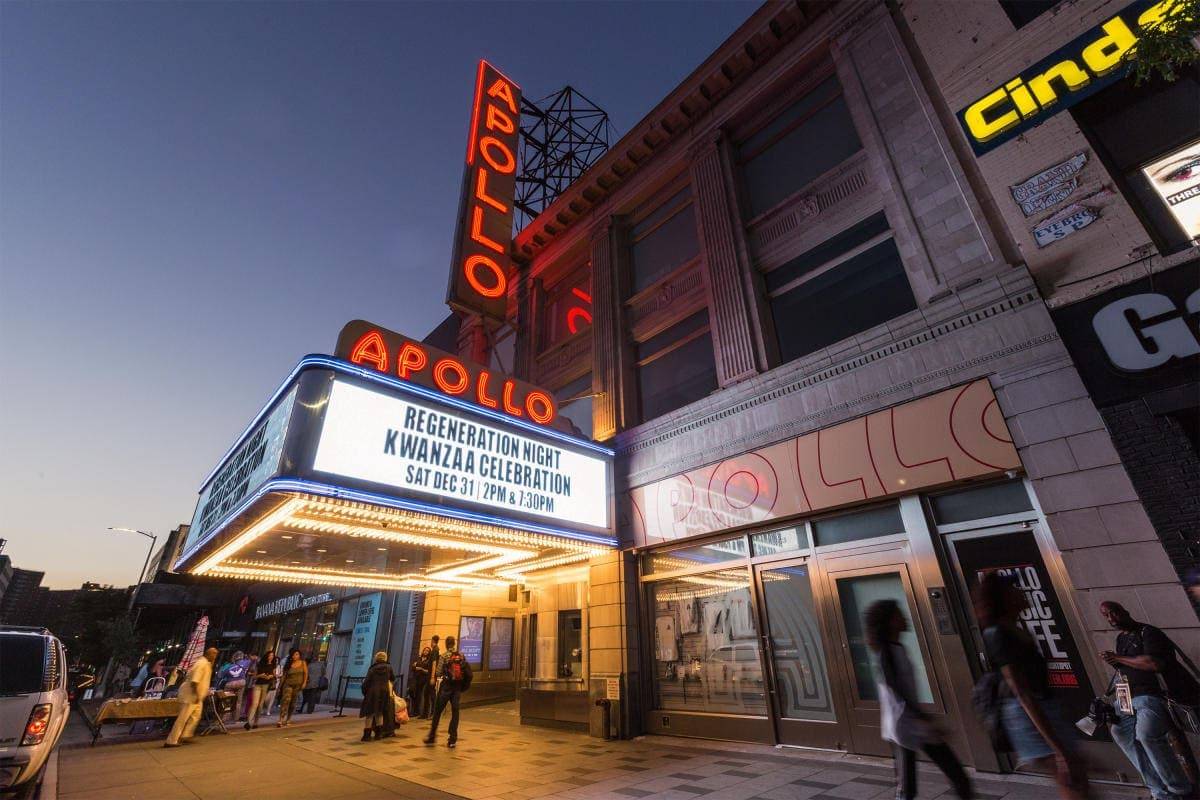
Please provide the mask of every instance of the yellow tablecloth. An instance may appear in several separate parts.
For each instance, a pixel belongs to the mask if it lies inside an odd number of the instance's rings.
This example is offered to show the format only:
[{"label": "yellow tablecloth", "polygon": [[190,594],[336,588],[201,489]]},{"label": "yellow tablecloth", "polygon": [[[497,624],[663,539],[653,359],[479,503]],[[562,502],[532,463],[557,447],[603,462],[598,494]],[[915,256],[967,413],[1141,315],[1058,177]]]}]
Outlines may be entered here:
[{"label": "yellow tablecloth", "polygon": [[105,722],[112,721],[173,717],[177,715],[180,709],[178,698],[167,699],[111,699],[104,702],[91,720],[94,728]]}]

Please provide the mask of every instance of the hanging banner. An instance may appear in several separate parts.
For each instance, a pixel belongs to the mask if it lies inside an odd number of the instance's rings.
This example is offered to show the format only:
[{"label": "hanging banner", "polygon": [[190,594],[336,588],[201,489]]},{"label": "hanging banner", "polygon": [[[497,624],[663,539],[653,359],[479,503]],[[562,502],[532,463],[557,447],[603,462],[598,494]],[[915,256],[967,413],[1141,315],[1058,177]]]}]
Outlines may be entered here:
[{"label": "hanging banner", "polygon": [[[352,635],[346,674],[353,678],[363,678],[373,662],[375,641],[382,595],[376,592],[359,597],[356,620]],[[362,699],[361,681],[352,680],[347,687],[345,697],[352,699]]]},{"label": "hanging banner", "polygon": [[481,60],[478,66],[453,256],[447,299],[449,305],[461,311],[503,320],[506,314],[516,176],[519,133],[521,92],[519,87],[486,61]]}]

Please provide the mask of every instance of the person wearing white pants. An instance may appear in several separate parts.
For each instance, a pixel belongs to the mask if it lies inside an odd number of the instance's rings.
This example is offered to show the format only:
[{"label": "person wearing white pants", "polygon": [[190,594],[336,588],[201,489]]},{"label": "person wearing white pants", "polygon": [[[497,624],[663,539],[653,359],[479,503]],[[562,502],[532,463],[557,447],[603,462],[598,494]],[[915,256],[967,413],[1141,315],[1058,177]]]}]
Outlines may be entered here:
[{"label": "person wearing white pants", "polygon": [[204,651],[204,656],[191,665],[179,690],[180,710],[163,747],[178,747],[181,743],[190,741],[202,714],[203,702],[209,692],[212,674],[212,668],[218,655],[218,648],[210,647]]}]

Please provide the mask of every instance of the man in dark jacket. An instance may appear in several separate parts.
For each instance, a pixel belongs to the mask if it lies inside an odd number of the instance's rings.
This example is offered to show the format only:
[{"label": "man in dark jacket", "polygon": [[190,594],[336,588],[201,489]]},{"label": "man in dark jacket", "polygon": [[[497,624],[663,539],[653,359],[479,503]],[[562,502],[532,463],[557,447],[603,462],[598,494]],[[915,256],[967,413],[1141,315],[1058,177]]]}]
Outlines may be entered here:
[{"label": "man in dark jacket", "polygon": [[436,699],[436,689],[439,676],[440,654],[439,645],[440,637],[435,634],[430,638],[429,654],[427,658],[428,680],[424,688],[425,693],[421,704],[422,718],[427,719],[431,718]]},{"label": "man in dark jacket", "polygon": [[[1117,602],[1107,601],[1101,604],[1101,613],[1112,627],[1119,630],[1114,651],[1103,651],[1102,658],[1119,673],[1117,710],[1118,721],[1110,726],[1111,735],[1141,775],[1154,800],[1176,800],[1190,796],[1195,788],[1176,757],[1171,742],[1171,736],[1183,737],[1173,722],[1165,699],[1168,692],[1174,700],[1188,704],[1197,703],[1198,685],[1178,661],[1175,644],[1157,627],[1136,621],[1124,607]],[[1121,702],[1126,686],[1131,700],[1126,703]]]},{"label": "man in dark jacket", "polygon": [[468,690],[473,676],[469,665],[464,657],[457,651],[455,639],[448,636],[445,641],[446,650],[439,659],[439,666],[435,674],[440,678],[430,731],[424,741],[426,745],[434,744],[441,715],[447,703],[451,706],[451,717],[447,747],[452,748],[456,747],[459,719],[460,701],[462,693]]}]

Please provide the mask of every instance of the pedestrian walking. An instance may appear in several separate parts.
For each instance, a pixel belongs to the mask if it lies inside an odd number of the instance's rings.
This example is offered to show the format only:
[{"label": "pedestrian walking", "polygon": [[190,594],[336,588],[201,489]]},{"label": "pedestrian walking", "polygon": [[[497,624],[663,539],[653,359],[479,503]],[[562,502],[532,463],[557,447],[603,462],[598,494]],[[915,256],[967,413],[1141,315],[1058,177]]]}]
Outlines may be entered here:
[{"label": "pedestrian walking", "polygon": [[203,703],[209,692],[214,665],[219,652],[217,648],[211,647],[206,649],[202,657],[191,665],[179,689],[178,699],[180,704],[180,710],[164,745],[169,748],[178,747],[182,743],[190,743],[202,714]]},{"label": "pedestrian walking", "polygon": [[388,654],[384,651],[380,651],[375,654],[373,663],[362,682],[362,691],[363,699],[359,714],[364,719],[363,742],[371,741],[372,732],[377,740],[394,735],[395,725],[395,709],[393,697],[395,675],[388,660]]},{"label": "pedestrian walking", "polygon": [[913,666],[899,637],[910,628],[907,619],[896,600],[884,599],[873,603],[863,616],[868,642],[876,660],[876,686],[880,705],[882,738],[891,744],[897,783],[896,800],[913,800],[917,794],[916,752],[923,750],[951,782],[957,796],[963,800],[970,800],[973,796],[971,784],[960,762],[926,714],[920,709]]},{"label": "pedestrian walking", "polygon": [[303,699],[302,712],[309,714],[315,713],[315,708],[319,695],[328,685],[325,675],[326,665],[325,661],[315,660],[311,656],[308,661],[308,677],[303,690]]},{"label": "pedestrian walking", "polygon": [[1110,725],[1112,737],[1138,771],[1154,800],[1180,800],[1191,795],[1196,787],[1194,758],[1183,734],[1173,722],[1167,698],[1193,707],[1200,701],[1200,686],[1195,678],[1187,672],[1177,658],[1178,646],[1157,627],[1136,621],[1120,603],[1106,600],[1099,607],[1107,622],[1118,631],[1114,651],[1105,650],[1100,655],[1121,676],[1115,681],[1117,722]]},{"label": "pedestrian walking", "polygon": [[251,690],[251,703],[245,726],[246,731],[257,727],[259,718],[264,708],[268,706],[270,697],[275,687],[277,678],[278,660],[274,652],[269,650],[259,659],[255,668]]},{"label": "pedestrian walking", "polygon": [[446,651],[439,658],[437,693],[433,713],[430,732],[423,742],[428,745],[434,744],[441,715],[447,703],[451,706],[451,719],[449,725],[447,747],[452,748],[456,747],[460,712],[460,702],[462,693],[468,690],[473,676],[469,665],[464,657],[457,651],[454,637],[448,636],[445,641]]},{"label": "pedestrian walking", "polygon": [[428,649],[429,653],[427,662],[429,673],[429,679],[425,689],[425,694],[422,702],[423,718],[428,719],[432,718],[433,710],[436,703],[436,692],[440,674],[439,669],[440,664],[439,635],[432,635]]},{"label": "pedestrian walking", "polygon": [[295,704],[299,697],[307,681],[307,665],[301,656],[301,650],[292,648],[289,655],[288,663],[284,666],[281,684],[278,727],[289,725]]},{"label": "pedestrian walking", "polygon": [[1017,766],[1036,766],[1054,773],[1063,800],[1078,800],[1087,796],[1088,784],[1085,764],[1072,745],[1073,728],[1065,718],[1050,685],[1046,660],[1031,636],[1018,622],[1020,614],[1027,608],[1026,596],[1015,587],[1011,580],[996,571],[984,576],[975,589],[975,611],[982,630],[987,658],[992,669],[1000,671],[1010,696],[1001,699],[999,709],[1002,726],[1015,753]]},{"label": "pedestrian walking", "polygon": [[413,718],[424,718],[423,708],[426,709],[425,695],[430,684],[431,670],[429,663],[431,648],[427,646],[422,649],[417,659],[412,662],[410,673],[410,691],[413,707],[410,711]]}]

